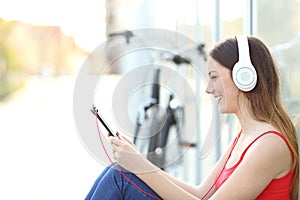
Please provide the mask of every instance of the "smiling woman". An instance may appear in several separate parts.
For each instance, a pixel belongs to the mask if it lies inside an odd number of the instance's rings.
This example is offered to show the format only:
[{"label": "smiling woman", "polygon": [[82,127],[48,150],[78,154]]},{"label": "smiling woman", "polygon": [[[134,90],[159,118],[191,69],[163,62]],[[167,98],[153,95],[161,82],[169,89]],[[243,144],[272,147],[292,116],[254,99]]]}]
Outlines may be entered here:
[{"label": "smiling woman", "polygon": [[[87,200],[104,199],[138,199],[150,197],[156,199],[208,199],[212,200],[231,199],[261,199],[265,200],[282,199],[298,199],[299,166],[298,147],[295,128],[291,120],[281,104],[280,97],[278,72],[271,55],[266,46],[258,38],[242,36],[243,45],[240,49],[240,38],[230,38],[216,45],[209,53],[208,72],[209,78],[206,92],[214,96],[217,100],[220,113],[237,115],[241,129],[205,180],[198,186],[191,185],[175,178],[155,166],[141,154],[133,144],[120,133],[120,139],[109,137],[112,148],[112,153],[118,164],[106,168],[96,181],[86,198]],[[234,81],[235,75],[240,83],[250,83],[251,87],[246,90]],[[126,172],[126,176],[122,176],[121,168]],[[107,193],[107,186],[113,189]],[[233,68],[239,67],[236,73]],[[256,72],[251,71],[252,66]],[[237,75],[241,71],[243,75]]]},{"label": "smiling woman", "polygon": [[[208,63],[208,71],[209,79],[212,81],[209,81],[206,91],[208,94],[212,94],[216,99],[218,103],[218,108],[220,113],[234,113],[235,111],[232,105],[237,105],[238,89],[237,87],[234,87],[234,82],[228,80],[232,80],[231,75],[231,71],[224,67],[216,61],[210,57],[209,56]],[[217,81],[220,80],[222,81]]]},{"label": "smiling woman", "polygon": [[[249,179],[256,183],[257,194],[260,194],[257,199],[298,199],[299,169],[299,163],[298,146],[295,128],[289,116],[284,109],[280,99],[279,82],[279,77],[278,72],[272,57],[268,49],[258,38],[252,37],[248,37],[249,48],[246,48],[250,58],[243,57],[243,52],[239,44],[240,41],[235,38],[231,38],[217,45],[210,53],[210,58],[219,64],[223,70],[232,71],[236,66],[238,62],[243,62],[243,67],[247,68],[247,63],[241,59],[250,59],[249,65],[255,65],[255,77],[257,75],[257,84],[250,92],[240,92],[235,98],[236,100],[227,104],[228,107],[226,111],[230,110],[229,107],[236,107],[233,111],[237,116],[241,124],[242,130],[241,134],[245,138],[240,138],[239,141],[244,141],[241,145],[245,146],[245,143],[249,145],[256,146],[250,155],[243,157],[249,147],[234,156],[236,150],[232,151],[233,157],[238,156],[232,160],[239,165],[234,165],[234,170],[242,170],[236,173],[243,173],[243,166],[247,169],[247,173],[251,173],[251,162],[247,168],[247,157],[251,160],[251,154],[259,153],[261,156],[268,151],[271,155],[276,151],[280,157],[272,159],[264,164],[260,161],[256,159],[255,168],[261,164],[268,166],[267,170],[273,171],[273,178],[270,172],[269,177],[264,174],[260,180],[255,176],[255,181],[249,177],[248,182],[248,186],[250,187]],[[277,141],[269,136],[260,142],[265,146],[260,149],[257,143],[257,147],[254,142],[267,132],[268,134],[270,131],[279,136],[283,139],[284,143]],[[220,77],[217,81],[210,78],[210,82],[221,82],[225,86],[219,90],[225,94],[227,90],[225,85],[227,81],[228,74],[223,74],[219,69]],[[238,176],[234,173],[229,173],[225,169],[223,176],[232,177]],[[257,184],[266,184],[262,191],[258,189]],[[213,95],[217,94],[218,89],[208,91]],[[231,101],[230,97],[225,95],[225,101]],[[223,189],[220,187],[220,191],[226,190],[228,186]],[[222,177],[223,170],[220,174]],[[214,69],[214,65],[210,68]]]}]

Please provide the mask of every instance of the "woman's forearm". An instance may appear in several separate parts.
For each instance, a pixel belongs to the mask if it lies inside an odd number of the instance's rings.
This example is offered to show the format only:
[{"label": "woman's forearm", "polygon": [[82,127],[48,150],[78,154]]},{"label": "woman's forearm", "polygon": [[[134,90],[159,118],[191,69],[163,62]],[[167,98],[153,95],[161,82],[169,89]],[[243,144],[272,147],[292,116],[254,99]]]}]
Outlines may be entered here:
[{"label": "woman's forearm", "polygon": [[188,184],[167,174],[167,173],[163,171],[154,165],[149,161],[148,160],[144,160],[145,164],[145,168],[148,169],[147,172],[140,173],[136,173],[137,176],[142,180],[158,194],[164,199],[198,199],[196,196],[196,187]]},{"label": "woman's forearm", "polygon": [[161,170],[162,175],[164,176],[174,183],[181,188],[190,193],[194,195],[194,196],[198,196],[199,192],[199,187],[189,184],[177,178],[170,175],[164,171]]},{"label": "woman's forearm", "polygon": [[131,142],[121,136],[121,140],[113,137],[108,137],[111,143],[113,148],[113,153],[114,157],[121,167],[133,173],[143,181],[158,194],[165,199],[196,199],[196,187],[187,184],[172,177],[164,172],[140,154]]}]

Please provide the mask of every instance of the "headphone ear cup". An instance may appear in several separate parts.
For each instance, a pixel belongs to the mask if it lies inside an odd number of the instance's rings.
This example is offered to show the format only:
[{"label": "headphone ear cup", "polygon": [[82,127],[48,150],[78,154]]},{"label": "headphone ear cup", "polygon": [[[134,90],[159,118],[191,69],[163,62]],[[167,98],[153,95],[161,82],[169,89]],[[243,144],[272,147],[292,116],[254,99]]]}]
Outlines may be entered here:
[{"label": "headphone ear cup", "polygon": [[252,66],[247,65],[246,68],[244,65],[240,65],[240,63],[238,63],[233,67],[232,74],[233,80],[235,84],[241,91],[248,92],[252,90],[253,90],[257,83],[257,76],[255,68],[251,65]]},{"label": "headphone ear cup", "polygon": [[232,70],[232,77],[235,84],[241,91],[243,91],[247,92],[253,90],[257,83],[257,74],[255,69],[251,62],[251,60],[249,50],[248,41],[247,36],[236,36],[238,47],[239,60],[238,61],[234,66]]}]

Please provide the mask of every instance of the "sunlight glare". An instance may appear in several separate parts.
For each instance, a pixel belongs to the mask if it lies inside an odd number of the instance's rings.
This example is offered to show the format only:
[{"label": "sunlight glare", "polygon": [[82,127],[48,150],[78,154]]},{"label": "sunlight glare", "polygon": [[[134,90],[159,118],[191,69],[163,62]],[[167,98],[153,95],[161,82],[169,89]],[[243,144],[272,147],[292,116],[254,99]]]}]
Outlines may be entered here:
[{"label": "sunlight glare", "polygon": [[11,0],[1,2],[0,11],[0,17],[6,20],[14,20],[26,23],[37,25],[60,26],[63,32],[74,37],[76,44],[85,49],[91,51],[99,45],[105,38],[105,0],[96,0],[74,1],[65,0],[67,1],[54,0],[50,1],[44,0]]}]

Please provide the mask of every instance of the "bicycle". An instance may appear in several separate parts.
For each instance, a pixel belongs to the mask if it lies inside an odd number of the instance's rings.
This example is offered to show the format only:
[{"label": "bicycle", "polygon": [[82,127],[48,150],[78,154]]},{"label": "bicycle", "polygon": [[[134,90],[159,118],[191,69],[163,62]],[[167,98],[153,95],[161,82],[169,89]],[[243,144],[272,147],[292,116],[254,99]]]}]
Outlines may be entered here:
[{"label": "bicycle", "polygon": [[[175,131],[176,139],[178,140],[177,149],[178,158],[175,163],[181,163],[182,147],[196,147],[196,143],[190,142],[186,142],[182,137],[183,133],[184,115],[184,106],[180,104],[176,98],[174,93],[171,91],[168,96],[167,106],[166,106],[165,110],[161,111],[160,100],[160,88],[161,90],[160,80],[161,68],[157,67],[154,71],[153,83],[152,84],[152,91],[150,97],[146,100],[144,104],[137,114],[136,123],[137,124],[135,132],[133,141],[140,149],[142,151],[146,148],[141,145],[139,145],[138,140],[140,132],[140,128],[146,120],[150,118],[152,119],[148,134],[149,138],[148,148],[146,153],[147,155],[147,159],[157,166],[164,170],[168,164],[166,161],[167,145],[172,130]],[[177,54],[170,59],[175,65],[176,73],[182,65],[191,65],[191,60]],[[200,44],[197,48],[201,55],[204,55],[204,45]],[[160,116],[159,112],[162,112],[162,116]]]},{"label": "bicycle", "polygon": [[[177,77],[173,77],[173,82],[166,92],[162,83],[166,77],[161,77],[167,68],[172,70],[171,75],[179,73],[179,69],[190,69],[194,63],[195,59],[206,60],[204,48],[206,46],[202,43],[198,44],[186,45],[192,43],[177,43],[175,39],[175,49],[161,49],[153,47],[144,40],[138,40],[138,34],[143,35],[138,32],[132,32],[127,30],[123,32],[117,32],[110,34],[112,42],[115,37],[122,37],[118,39],[125,39],[126,46],[121,46],[125,49],[129,45],[135,46],[138,41],[145,47],[146,53],[150,59],[150,68],[145,68],[146,71],[150,69],[153,74],[151,85],[151,91],[149,96],[142,103],[136,113],[133,139],[133,143],[136,145],[140,152],[145,154],[152,163],[164,170],[170,166],[177,166],[182,160],[183,148],[197,146],[195,142],[187,142],[184,138],[183,130],[186,124],[186,117],[184,113],[188,112],[182,102],[178,101],[178,94],[174,89]],[[186,56],[188,51],[196,52],[197,56]],[[147,91],[141,85],[137,90]],[[143,51],[143,48],[138,48],[137,53]],[[171,150],[170,140],[174,139],[172,145],[173,145]],[[149,36],[147,33],[147,39],[151,38],[152,31]],[[164,37],[163,35],[153,35],[155,36]],[[149,77],[149,73],[146,73],[147,78]],[[194,107],[193,113],[197,112]],[[168,65],[163,66],[164,62]],[[154,51],[155,55],[151,55]],[[173,154],[169,154],[170,150]],[[135,104],[138,104],[135,99]],[[118,40],[123,42],[125,40]],[[183,46],[183,48],[177,48]],[[198,77],[194,79],[200,79]],[[175,157],[172,159],[169,157]]]}]

